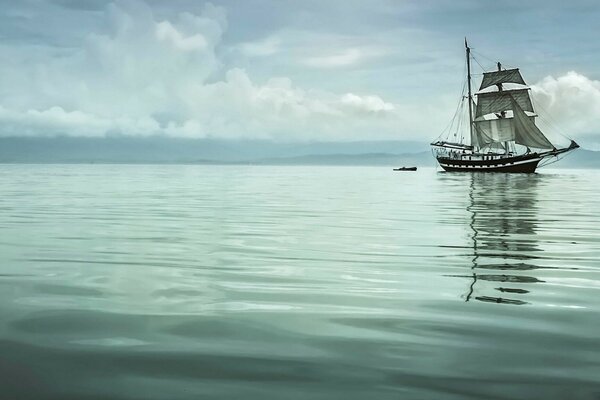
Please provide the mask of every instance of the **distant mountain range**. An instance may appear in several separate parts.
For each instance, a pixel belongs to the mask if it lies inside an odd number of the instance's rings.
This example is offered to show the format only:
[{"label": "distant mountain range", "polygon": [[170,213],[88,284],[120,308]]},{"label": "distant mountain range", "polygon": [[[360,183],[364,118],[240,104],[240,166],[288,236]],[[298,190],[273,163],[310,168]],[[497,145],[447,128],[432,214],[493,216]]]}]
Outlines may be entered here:
[{"label": "distant mountain range", "polygon": [[420,152],[416,153],[395,154],[391,153],[374,153],[342,154],[308,155],[293,157],[285,157],[271,158],[256,160],[253,164],[278,165],[350,165],[395,166],[426,166],[435,167],[437,163],[430,152]]},{"label": "distant mountain range", "polygon": [[[40,138],[26,137],[0,138],[0,163],[146,163],[185,164],[247,164],[270,165],[358,165],[389,166],[437,166],[427,143],[399,141],[327,142],[299,143],[282,143],[269,141],[249,140],[183,139],[160,137],[141,138],[137,137],[80,138],[70,137]],[[552,166],[558,168],[600,168],[600,152],[580,149]]]},{"label": "distant mountain range", "polygon": [[[437,167],[437,162],[429,151],[424,152],[400,154],[382,153],[348,154],[308,155],[296,157],[278,158],[273,158],[258,160],[253,164],[294,165],[354,165],[391,166],[395,167],[402,166],[433,167]],[[570,168],[591,169],[600,168],[600,152],[580,149],[556,163],[552,164],[552,168]]]}]

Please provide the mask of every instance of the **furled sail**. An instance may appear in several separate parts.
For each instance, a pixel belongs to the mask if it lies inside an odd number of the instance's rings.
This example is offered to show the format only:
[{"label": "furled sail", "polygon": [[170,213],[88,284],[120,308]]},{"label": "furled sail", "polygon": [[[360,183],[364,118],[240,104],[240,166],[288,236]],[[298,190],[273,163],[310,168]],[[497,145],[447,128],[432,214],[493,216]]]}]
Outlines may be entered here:
[{"label": "furled sail", "polygon": [[533,112],[533,106],[527,89],[516,89],[514,90],[498,91],[481,93],[477,94],[478,99],[475,118],[480,117],[487,114],[496,113],[512,109],[513,98],[522,110]]},{"label": "furled sail", "polygon": [[514,121],[515,141],[517,143],[525,146],[542,149],[553,149],[554,147],[550,141],[545,136],[535,124],[532,118],[526,114],[518,102],[514,100],[512,107],[514,115],[512,119]]},{"label": "furled sail", "polygon": [[506,83],[513,83],[525,85],[526,84],[523,79],[518,68],[505,70],[489,72],[484,72],[482,82],[479,90],[481,90],[491,86]]}]

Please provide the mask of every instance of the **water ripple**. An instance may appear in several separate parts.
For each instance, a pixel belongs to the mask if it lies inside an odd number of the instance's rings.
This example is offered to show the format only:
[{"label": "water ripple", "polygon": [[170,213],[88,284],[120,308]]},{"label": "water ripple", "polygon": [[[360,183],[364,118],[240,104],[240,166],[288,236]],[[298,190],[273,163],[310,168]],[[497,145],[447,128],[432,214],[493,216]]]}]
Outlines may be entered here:
[{"label": "water ripple", "polygon": [[600,392],[600,352],[597,341],[600,294],[600,174],[593,171],[549,172],[533,175],[445,174],[426,169],[403,175],[384,168],[359,168],[60,165],[4,165],[0,174],[0,351],[4,398],[69,399],[194,399],[199,398],[346,399],[384,398],[459,399],[596,398]]}]

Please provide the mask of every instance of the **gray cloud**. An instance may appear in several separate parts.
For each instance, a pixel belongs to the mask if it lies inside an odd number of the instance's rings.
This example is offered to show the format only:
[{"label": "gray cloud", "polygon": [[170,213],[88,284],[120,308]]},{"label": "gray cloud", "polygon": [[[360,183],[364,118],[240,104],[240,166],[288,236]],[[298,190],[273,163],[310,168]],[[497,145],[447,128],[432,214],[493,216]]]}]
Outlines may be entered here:
[{"label": "gray cloud", "polygon": [[107,0],[87,0],[83,1],[79,0],[51,0],[51,3],[63,8],[81,11],[100,11],[104,9],[107,4]]},{"label": "gray cloud", "polygon": [[[0,15],[0,23],[10,21],[9,28],[0,28],[0,34],[7,39],[0,47],[3,62],[0,66],[0,118],[2,135],[49,135],[100,136],[117,133],[131,135],[163,135],[187,137],[252,138],[286,140],[429,139],[436,136],[452,115],[463,73],[462,34],[455,32],[468,16],[479,16],[484,22],[473,21],[476,50],[524,62],[525,76],[539,82],[533,92],[569,132],[593,138],[600,126],[590,90],[598,86],[594,74],[595,56],[590,52],[565,61],[545,21],[563,17],[551,3],[540,18],[534,34],[520,37],[527,43],[541,43],[530,49],[519,44],[518,18],[508,24],[517,27],[501,42],[489,31],[505,13],[501,6],[496,14],[484,12],[476,2],[461,0],[449,7],[444,1],[421,4],[380,0],[368,5],[362,1],[294,3],[263,0],[243,2],[225,0],[215,4],[183,0],[166,2],[133,0],[77,2],[68,0],[45,2],[8,3]],[[588,18],[578,7],[569,14],[581,17],[585,29]],[[582,28],[572,28],[565,36],[575,38],[583,34]],[[567,73],[554,66],[567,64],[580,73]],[[525,18],[532,15],[533,5],[520,8]],[[583,45],[579,41],[573,48],[564,47],[566,55]],[[568,110],[573,108],[587,110],[574,117]],[[539,31],[548,35],[548,43],[540,41]]]},{"label": "gray cloud", "polygon": [[44,59],[28,66],[21,59],[21,69],[11,71],[19,85],[6,84],[0,116],[5,135],[50,135],[59,134],[99,136],[114,132],[133,135],[163,134],[180,137],[243,137],[299,140],[320,138],[353,139],[358,135],[373,132],[375,137],[385,137],[394,134],[397,118],[394,106],[375,95],[340,94],[300,89],[287,78],[272,78],[262,84],[255,83],[242,68],[229,69],[222,80],[210,83],[209,77],[222,67],[216,51],[228,26],[225,9],[207,3],[199,14],[184,12],[169,20],[158,20],[150,7],[140,1],[124,1],[108,6],[104,14],[109,31],[103,34],[93,33],[87,36],[80,50],[68,56]]}]

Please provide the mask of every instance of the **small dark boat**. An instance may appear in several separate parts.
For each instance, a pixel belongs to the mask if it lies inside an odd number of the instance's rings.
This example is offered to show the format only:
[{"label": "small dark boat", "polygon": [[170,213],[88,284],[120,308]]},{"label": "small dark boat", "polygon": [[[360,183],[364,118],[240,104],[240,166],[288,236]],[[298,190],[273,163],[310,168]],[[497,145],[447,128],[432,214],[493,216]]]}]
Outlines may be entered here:
[{"label": "small dark boat", "polygon": [[417,171],[417,167],[402,167],[398,168],[395,168],[392,170],[397,171]]}]

